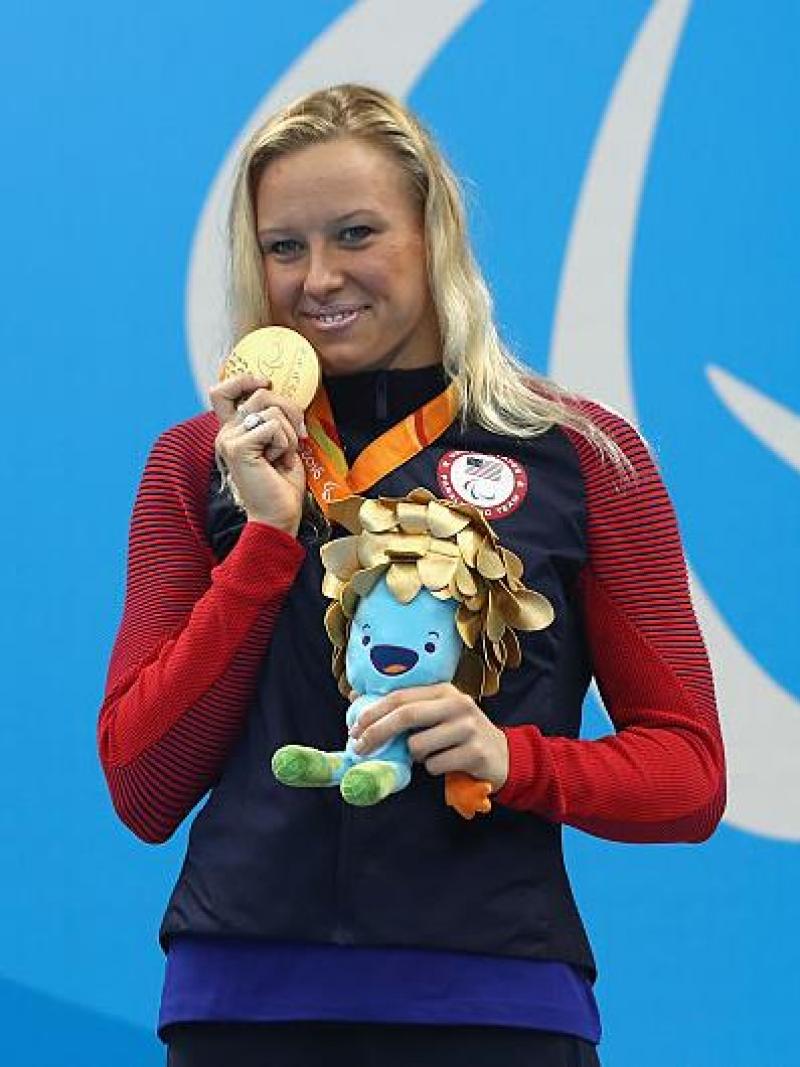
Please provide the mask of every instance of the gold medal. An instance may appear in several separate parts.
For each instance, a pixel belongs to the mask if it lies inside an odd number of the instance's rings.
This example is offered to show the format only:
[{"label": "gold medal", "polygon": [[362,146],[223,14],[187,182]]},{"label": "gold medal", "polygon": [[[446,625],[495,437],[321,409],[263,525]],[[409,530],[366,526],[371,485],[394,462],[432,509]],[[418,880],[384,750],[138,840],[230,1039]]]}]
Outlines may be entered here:
[{"label": "gold medal", "polygon": [[223,364],[220,374],[220,381],[246,372],[272,381],[272,391],[292,401],[305,411],[319,388],[321,372],[317,355],[311,344],[300,334],[290,329],[278,326],[270,326],[252,331],[240,340]]}]

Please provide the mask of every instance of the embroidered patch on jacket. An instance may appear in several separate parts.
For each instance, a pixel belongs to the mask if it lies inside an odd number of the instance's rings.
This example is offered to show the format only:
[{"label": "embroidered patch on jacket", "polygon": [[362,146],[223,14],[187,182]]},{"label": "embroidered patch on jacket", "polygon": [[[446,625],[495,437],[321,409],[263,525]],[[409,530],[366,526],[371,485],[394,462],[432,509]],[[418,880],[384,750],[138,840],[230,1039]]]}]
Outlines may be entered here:
[{"label": "embroidered patch on jacket", "polygon": [[489,519],[501,518],[515,511],[526,497],[528,489],[528,479],[526,471],[517,461],[504,456],[457,450],[451,450],[442,455],[437,468],[437,477],[440,488],[446,497],[453,501],[468,503],[479,507]]}]

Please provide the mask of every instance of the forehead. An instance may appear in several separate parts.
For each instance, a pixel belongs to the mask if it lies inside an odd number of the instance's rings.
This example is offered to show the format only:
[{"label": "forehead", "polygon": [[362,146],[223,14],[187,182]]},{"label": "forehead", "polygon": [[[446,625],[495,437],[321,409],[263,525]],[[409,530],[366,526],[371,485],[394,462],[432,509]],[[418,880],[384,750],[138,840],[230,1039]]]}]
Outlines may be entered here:
[{"label": "forehead", "polygon": [[260,176],[256,191],[256,213],[259,227],[304,225],[364,210],[417,218],[417,208],[409,187],[409,179],[399,165],[388,154],[373,146],[352,138],[338,139],[294,151],[271,162]]}]

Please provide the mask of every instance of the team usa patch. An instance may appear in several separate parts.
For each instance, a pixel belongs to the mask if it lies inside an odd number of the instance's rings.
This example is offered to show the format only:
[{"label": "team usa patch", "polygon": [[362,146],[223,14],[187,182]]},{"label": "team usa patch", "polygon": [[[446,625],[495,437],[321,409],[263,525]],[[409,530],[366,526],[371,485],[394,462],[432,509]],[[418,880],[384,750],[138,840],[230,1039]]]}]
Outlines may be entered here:
[{"label": "team usa patch", "polygon": [[528,487],[527,473],[517,461],[504,456],[457,450],[451,450],[442,455],[437,468],[438,483],[445,497],[455,502],[469,503],[480,508],[488,519],[501,518],[516,511],[527,495]]}]

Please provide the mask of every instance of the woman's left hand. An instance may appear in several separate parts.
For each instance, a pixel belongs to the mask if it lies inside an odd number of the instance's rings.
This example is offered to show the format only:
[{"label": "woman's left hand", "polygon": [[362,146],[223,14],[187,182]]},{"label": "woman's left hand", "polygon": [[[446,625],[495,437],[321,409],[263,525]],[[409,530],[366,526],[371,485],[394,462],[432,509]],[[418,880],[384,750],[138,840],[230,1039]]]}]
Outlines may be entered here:
[{"label": "woman's left hand", "polygon": [[505,735],[481,710],[472,698],[448,683],[395,690],[364,711],[350,731],[359,755],[364,757],[402,732],[409,731],[408,746],[413,760],[424,764],[429,773],[436,776],[458,772],[463,772],[477,779],[489,781],[494,793],[503,786],[508,776],[508,747]]}]

